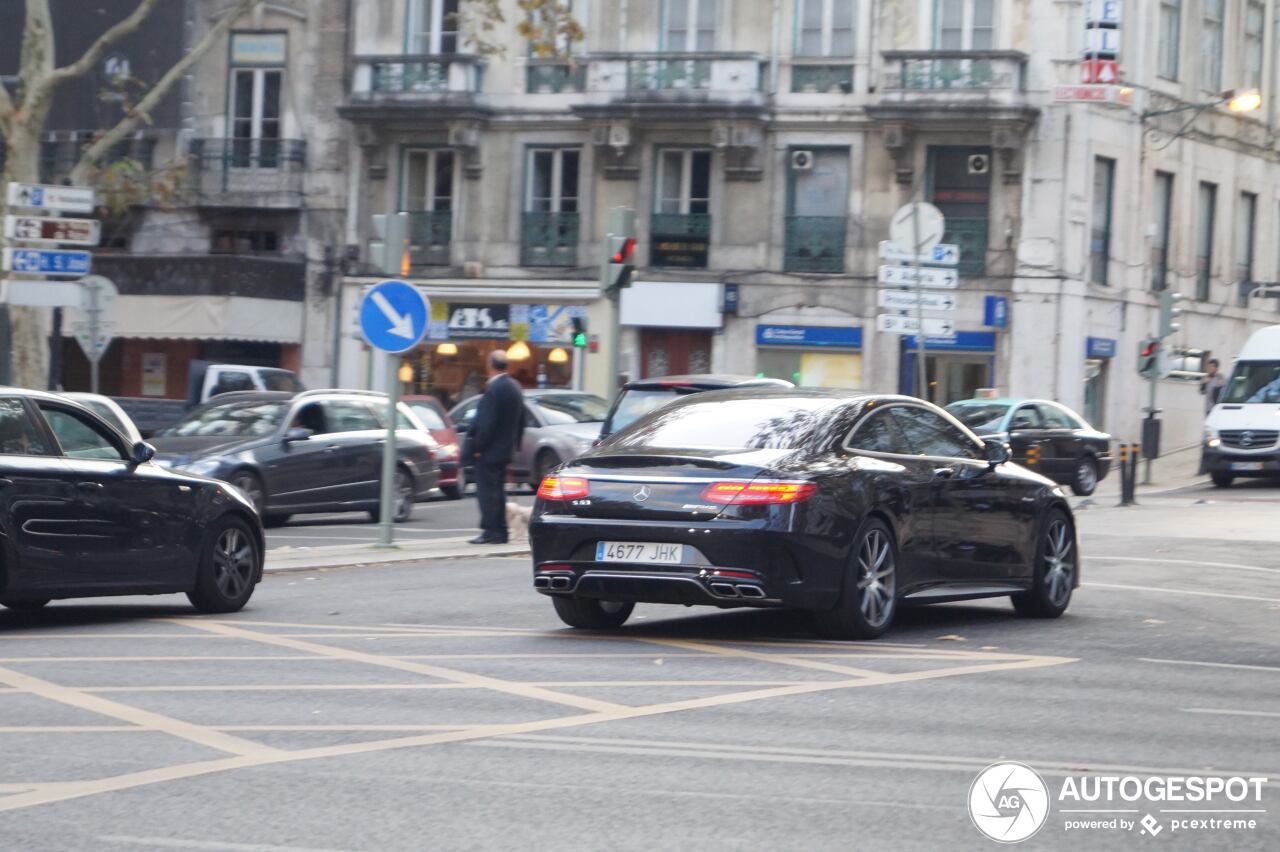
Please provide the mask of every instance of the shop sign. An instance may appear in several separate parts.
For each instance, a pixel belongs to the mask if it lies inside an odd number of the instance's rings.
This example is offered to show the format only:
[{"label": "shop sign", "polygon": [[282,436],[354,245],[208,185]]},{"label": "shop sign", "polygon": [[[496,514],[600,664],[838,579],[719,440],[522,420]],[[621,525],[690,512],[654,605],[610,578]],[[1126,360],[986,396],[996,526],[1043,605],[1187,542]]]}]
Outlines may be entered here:
[{"label": "shop sign", "polygon": [[1003,329],[1008,326],[1009,306],[1009,299],[1003,296],[987,295],[984,299],[984,318],[983,325]]},{"label": "shop sign", "polygon": [[[964,331],[956,331],[948,335],[942,336],[926,335],[925,340],[926,351],[962,351],[995,352],[996,336],[994,332]],[[916,335],[909,335],[904,338],[906,346],[909,351],[914,351],[918,344]]]},{"label": "shop sign", "polygon": [[758,325],[756,333],[756,341],[758,346],[780,346],[826,348],[860,348],[862,344],[862,327],[831,327],[780,325]]},{"label": "shop sign", "polygon": [[1115,356],[1118,342],[1114,339],[1095,337],[1086,337],[1086,357],[1092,359],[1109,359]]},{"label": "shop sign", "polygon": [[432,301],[430,307],[430,315],[428,321],[426,337],[427,341],[444,341],[449,339],[450,304],[443,302]]},{"label": "shop sign", "polygon": [[[528,341],[535,343],[542,343],[562,345],[572,345],[574,333],[573,319],[586,320],[586,308],[582,306],[540,305],[528,305]],[[520,306],[512,306],[514,311]]]},{"label": "shop sign", "polygon": [[685,236],[668,237],[661,235],[652,235],[650,243],[651,249],[651,265],[657,267],[692,268],[706,268],[708,260],[709,240],[705,238],[692,238]]},{"label": "shop sign", "polygon": [[450,339],[497,339],[506,340],[510,338],[511,323],[510,316],[510,305],[500,304],[474,304],[453,303],[449,304],[449,316],[447,330]]}]

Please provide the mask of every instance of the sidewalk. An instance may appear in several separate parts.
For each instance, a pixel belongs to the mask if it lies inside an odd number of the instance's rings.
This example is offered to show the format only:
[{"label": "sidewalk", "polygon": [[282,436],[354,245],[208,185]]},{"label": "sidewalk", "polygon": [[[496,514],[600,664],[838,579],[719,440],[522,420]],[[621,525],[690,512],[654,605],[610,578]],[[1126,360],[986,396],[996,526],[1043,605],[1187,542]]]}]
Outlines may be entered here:
[{"label": "sidewalk", "polygon": [[386,549],[366,544],[333,545],[313,547],[281,547],[266,551],[266,573],[294,572],[330,568],[431,560],[488,557],[519,556],[529,553],[527,539],[513,540],[505,545],[474,545],[469,543],[469,535],[402,544]]},{"label": "sidewalk", "polygon": [[[1142,485],[1147,462],[1140,458],[1138,462],[1137,479],[1137,496],[1141,497],[1144,493],[1153,496],[1165,492],[1207,482],[1208,476],[1199,474],[1200,446],[1194,445],[1169,452],[1157,459],[1152,460],[1152,482],[1148,485]],[[1106,477],[1098,486],[1091,499],[1105,505],[1112,501],[1120,501],[1121,481],[1118,450],[1113,449],[1113,463]]]}]

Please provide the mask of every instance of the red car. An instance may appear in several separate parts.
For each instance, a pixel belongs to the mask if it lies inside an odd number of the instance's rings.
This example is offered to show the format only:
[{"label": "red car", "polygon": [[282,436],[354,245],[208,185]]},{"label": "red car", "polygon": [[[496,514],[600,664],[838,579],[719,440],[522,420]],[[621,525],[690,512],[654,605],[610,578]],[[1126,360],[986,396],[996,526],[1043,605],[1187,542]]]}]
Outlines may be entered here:
[{"label": "red car", "polygon": [[403,399],[423,427],[439,445],[434,455],[439,471],[438,487],[448,499],[460,499],[465,491],[466,483],[465,471],[460,462],[460,439],[452,421],[445,409],[434,396],[408,396]]}]

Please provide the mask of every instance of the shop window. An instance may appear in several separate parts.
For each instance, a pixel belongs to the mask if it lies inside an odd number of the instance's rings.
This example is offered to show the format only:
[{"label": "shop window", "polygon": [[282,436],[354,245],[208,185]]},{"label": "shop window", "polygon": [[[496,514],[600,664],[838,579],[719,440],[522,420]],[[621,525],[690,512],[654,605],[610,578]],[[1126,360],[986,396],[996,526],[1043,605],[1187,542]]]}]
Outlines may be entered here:
[{"label": "shop window", "polygon": [[963,274],[979,275],[985,272],[988,232],[990,189],[991,149],[976,147],[930,147],[928,182],[931,202],[944,214],[946,222],[943,242],[958,245],[960,249],[959,271]]}]

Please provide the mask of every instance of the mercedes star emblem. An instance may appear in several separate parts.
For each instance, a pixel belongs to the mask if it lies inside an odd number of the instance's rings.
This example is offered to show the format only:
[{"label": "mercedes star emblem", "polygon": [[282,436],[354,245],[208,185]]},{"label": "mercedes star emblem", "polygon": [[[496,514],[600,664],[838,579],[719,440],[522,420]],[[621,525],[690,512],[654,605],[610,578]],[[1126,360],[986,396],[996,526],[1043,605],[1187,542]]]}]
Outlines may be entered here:
[{"label": "mercedes star emblem", "polygon": [[646,486],[642,485],[632,494],[632,500],[640,504],[648,500],[651,494],[650,489]]}]

